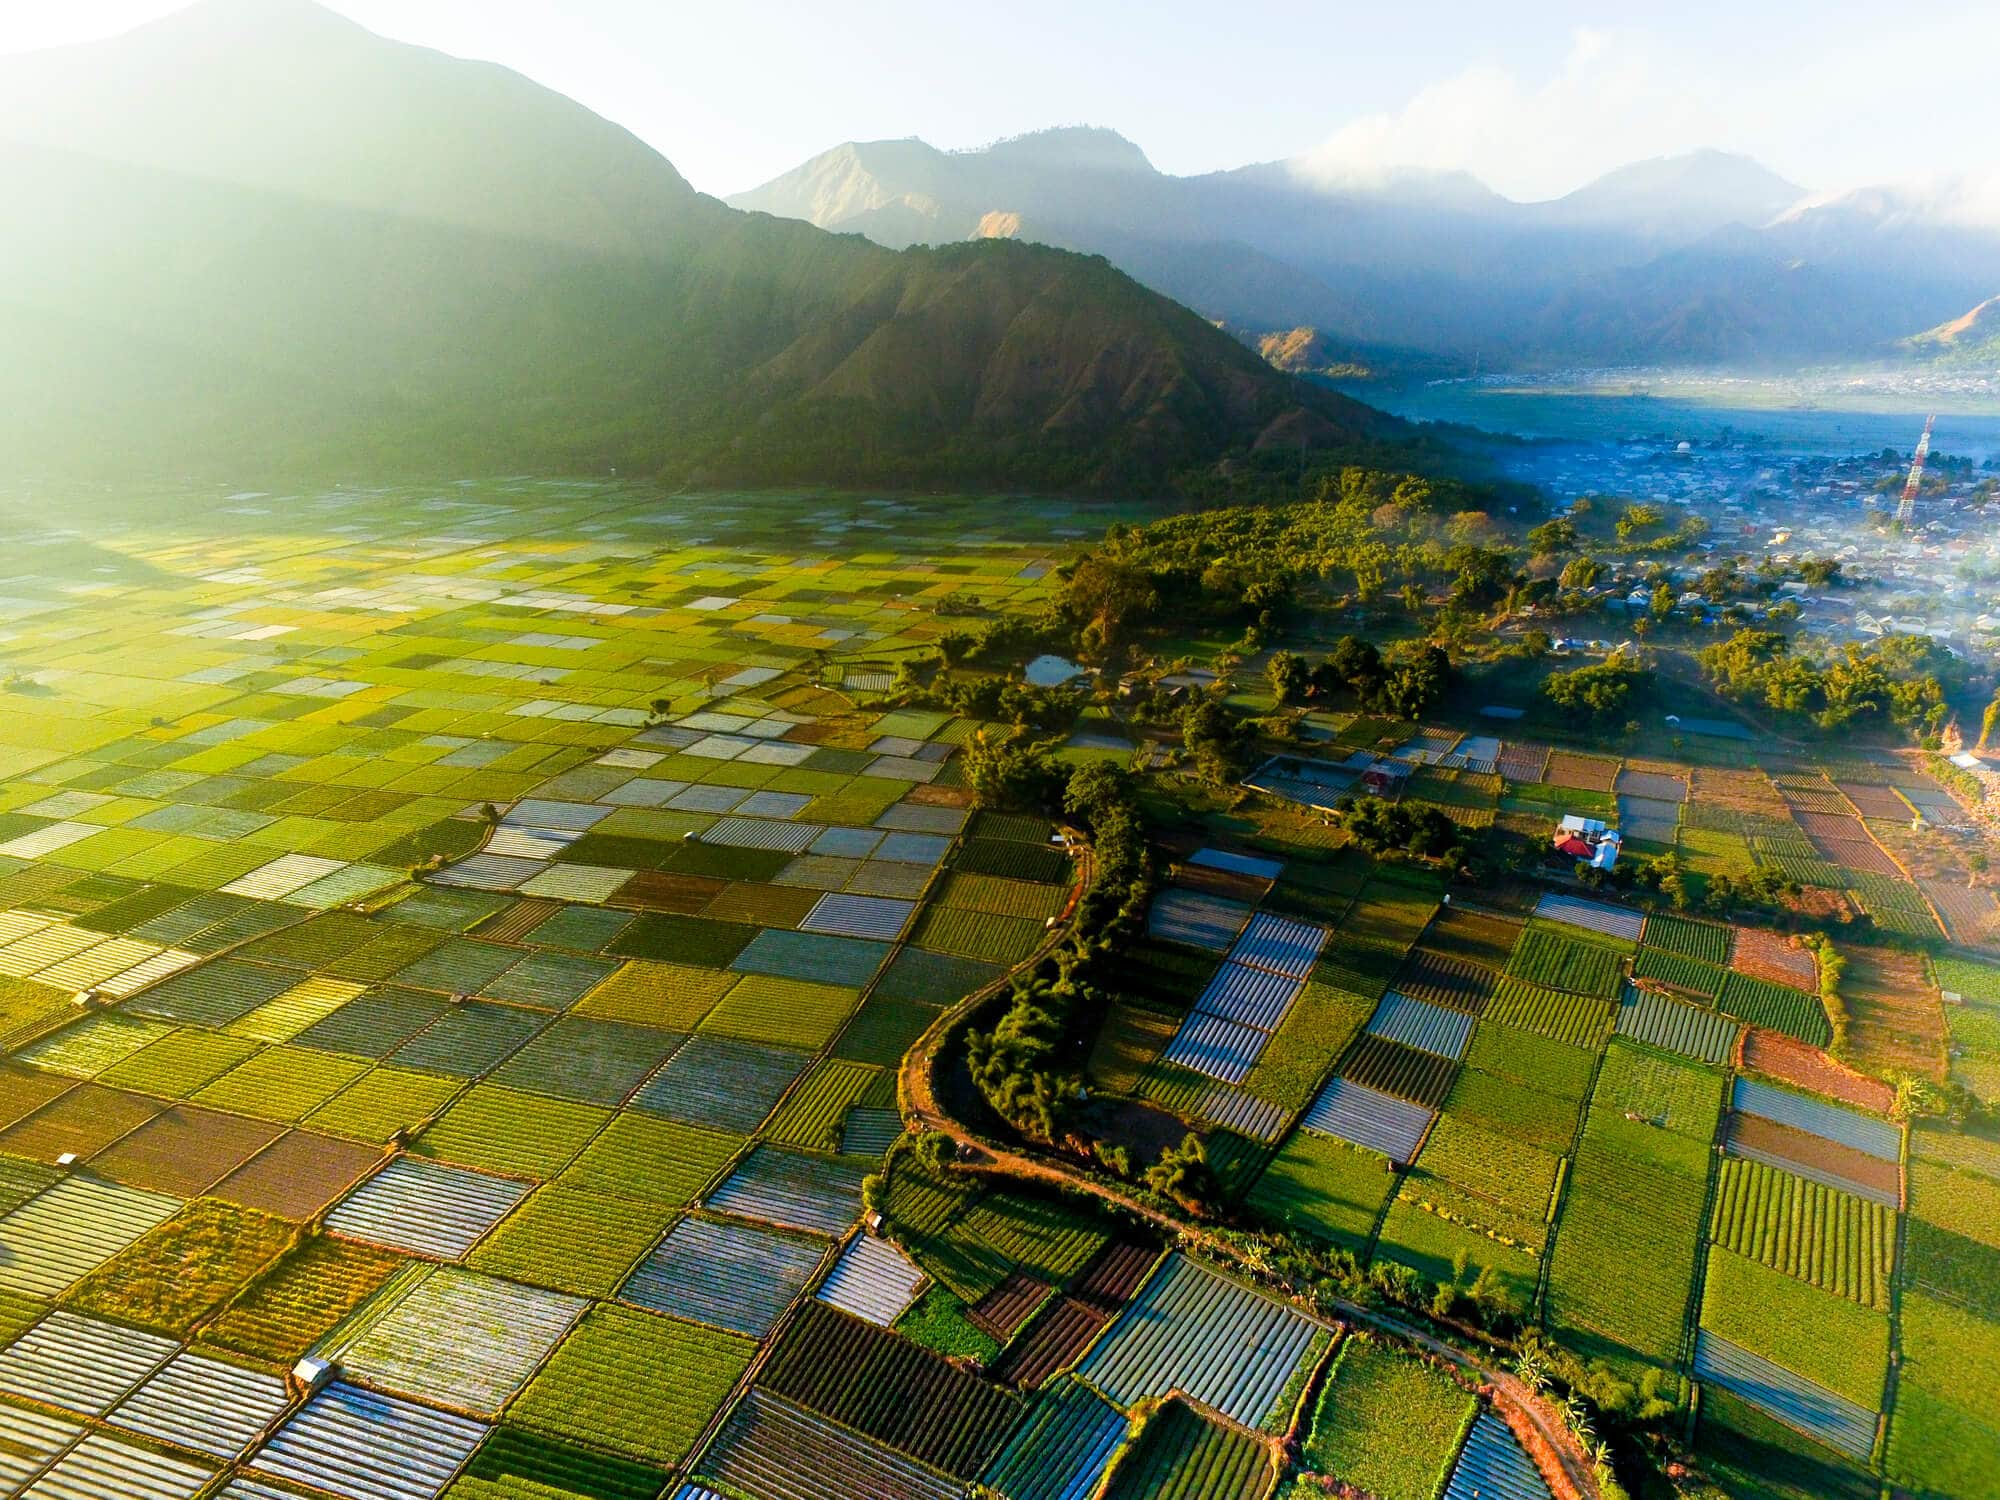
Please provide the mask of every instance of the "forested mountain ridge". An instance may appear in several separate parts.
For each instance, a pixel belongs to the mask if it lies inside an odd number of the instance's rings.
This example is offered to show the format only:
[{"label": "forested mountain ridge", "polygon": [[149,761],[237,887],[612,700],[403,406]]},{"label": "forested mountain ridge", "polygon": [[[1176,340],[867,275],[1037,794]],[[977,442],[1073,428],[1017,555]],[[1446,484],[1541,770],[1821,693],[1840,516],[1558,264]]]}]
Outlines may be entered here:
[{"label": "forested mountain ridge", "polygon": [[1159,486],[1265,443],[1343,445],[1401,441],[1399,423],[1270,369],[1233,339],[1094,258],[999,241],[898,254],[852,236],[735,210],[694,191],[663,157],[619,127],[507,70],[386,41],[305,0],[212,0],[121,38],[0,63],[0,187],[15,210],[0,221],[0,440],[22,473],[238,472],[255,465],[434,473],[563,468],[717,480]]}]

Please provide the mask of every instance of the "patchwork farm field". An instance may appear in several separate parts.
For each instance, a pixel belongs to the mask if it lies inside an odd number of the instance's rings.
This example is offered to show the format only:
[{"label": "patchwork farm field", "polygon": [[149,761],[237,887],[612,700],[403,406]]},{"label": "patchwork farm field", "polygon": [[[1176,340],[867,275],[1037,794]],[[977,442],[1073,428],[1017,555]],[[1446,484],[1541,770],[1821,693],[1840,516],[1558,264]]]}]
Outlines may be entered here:
[{"label": "patchwork farm field", "polygon": [[[1026,619],[1048,603],[1073,542],[1128,514],[1118,506],[801,496],[656,497],[608,485],[523,483],[158,500],[76,533],[13,519],[0,788],[0,1493],[364,1500],[849,1500],[853,1497],[1260,1496],[1350,1486],[1382,1497],[1538,1493],[1533,1464],[1483,1398],[1439,1365],[1340,1325],[1091,1205],[926,1158],[905,1134],[897,1066],[938,1017],[1039,950],[1071,909],[1076,865],[1045,816],[978,808],[966,749],[991,725],[899,696],[963,611]],[[1981,1494],[2000,1303],[2000,1158],[1975,1135],[1889,1119],[1890,1086],[1837,1066],[1815,953],[1779,933],[1638,907],[1580,889],[1453,891],[1421,864],[1373,858],[1261,793],[1219,812],[1171,769],[1146,784],[1178,809],[1158,838],[1150,911],[1085,1052],[1092,1095],[1158,1147],[1195,1135],[1232,1225],[1350,1256],[1411,1310],[1529,1330],[1669,1404],[1703,1391],[1699,1428],[1738,1471],[1805,1454],[1827,1477]],[[1472,827],[1643,802],[1696,868],[1797,868],[1902,938],[1971,927],[1969,906],[1896,877],[1872,781],[1621,761],[1437,727],[1326,715],[1337,753],[1407,759],[1407,798]],[[2000,1052],[2000,958],[1940,942],[1920,957],[1843,945],[1857,1053],[1975,1079]],[[324,1384],[285,1378],[303,1356],[329,1362]]]}]

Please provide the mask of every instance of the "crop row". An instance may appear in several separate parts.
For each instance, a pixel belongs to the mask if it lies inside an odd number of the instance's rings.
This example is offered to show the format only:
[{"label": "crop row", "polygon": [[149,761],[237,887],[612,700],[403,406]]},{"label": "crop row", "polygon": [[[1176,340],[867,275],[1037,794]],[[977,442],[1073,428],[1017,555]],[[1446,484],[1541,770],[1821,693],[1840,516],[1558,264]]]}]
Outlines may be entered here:
[{"label": "crop row", "polygon": [[1319,1398],[1302,1456],[1305,1465],[1387,1500],[1426,1500],[1437,1494],[1477,1407],[1473,1398],[1437,1369],[1362,1333],[1349,1336]]},{"label": "crop row", "polygon": [[1458,907],[1444,907],[1439,910],[1421,939],[1423,948],[1449,957],[1469,961],[1497,970],[1504,966],[1523,930],[1522,924],[1511,919],[1477,913]]},{"label": "crop row", "polygon": [[665,1230],[675,1210],[558,1182],[535,1191],[480,1243],[467,1262],[477,1269],[537,1286],[598,1298],[610,1297]]},{"label": "crop row", "polygon": [[1383,1038],[1363,1035],[1354,1043],[1341,1067],[1342,1075],[1358,1083],[1436,1109],[1449,1094],[1459,1066],[1455,1061]]},{"label": "crop row", "polygon": [[754,973],[732,988],[701,1023],[701,1032],[811,1051],[824,1046],[858,1003],[858,991],[846,986]]},{"label": "crop row", "polygon": [[1519,978],[1502,979],[1488,1005],[1483,1018],[1488,1022],[1521,1029],[1563,1044],[1593,1052],[1601,1045],[1614,1016],[1606,1000],[1543,987]]},{"label": "crop row", "polygon": [[1647,917],[1642,939],[1647,946],[1666,950],[1707,963],[1721,965],[1727,963],[1731,952],[1732,930],[1721,925],[1670,914],[1654,914]]},{"label": "crop row", "polygon": [[733,1387],[755,1351],[754,1341],[704,1327],[612,1304],[598,1304],[555,1351],[509,1410],[513,1422],[547,1436],[610,1447],[666,1464],[679,1462]]},{"label": "crop row", "polygon": [[204,1330],[205,1341],[276,1364],[290,1364],[316,1344],[373,1294],[403,1261],[396,1253],[315,1233],[277,1260]]},{"label": "crop row", "polygon": [[1057,914],[1062,904],[1061,889],[1042,884],[1009,880],[1000,877],[958,872],[948,877],[940,899],[943,905],[1004,916],[1042,920]]},{"label": "crop row", "polygon": [[1476,1015],[1482,1012],[1499,978],[1495,971],[1465,959],[1447,957],[1420,947],[1411,952],[1405,965],[1394,981],[1394,987],[1402,993],[1456,1010]]},{"label": "crop row", "polygon": [[1105,1500],[1257,1500],[1269,1490],[1272,1470],[1263,1445],[1247,1434],[1206,1419],[1182,1401],[1168,1401],[1148,1419],[1133,1449],[1120,1463]]},{"label": "crop row", "polygon": [[1556,1177],[1559,1155],[1460,1121],[1447,1112],[1434,1123],[1415,1166],[1416,1175],[1438,1178],[1537,1221],[1543,1220]]},{"label": "crop row", "polygon": [[1696,1271],[1706,1187],[1704,1181],[1619,1152],[1587,1136],[1570,1170],[1549,1269],[1547,1318],[1551,1327],[1567,1331],[1573,1346],[1671,1370],[1680,1358],[1688,1303]]},{"label": "crop row", "polygon": [[609,1110],[531,1094],[493,1084],[476,1085],[419,1138],[415,1149],[444,1160],[507,1174],[544,1178],[555,1176],[611,1118]]},{"label": "crop row", "polygon": [[1941,990],[1955,994],[1965,1000],[2000,1005],[2000,965],[1953,955],[1934,958],[1932,962],[1936,981]]},{"label": "crop row", "polygon": [[1019,1414],[1017,1399],[922,1347],[817,1302],[809,1302],[771,1356],[760,1377],[760,1386],[955,1476],[968,1479],[977,1475],[994,1455]]},{"label": "crop row", "polygon": [[1721,989],[1728,972],[1714,964],[1664,949],[1642,946],[1635,957],[1632,971],[1635,977],[1655,980],[1675,990],[1712,1000]]},{"label": "crop row", "polygon": [[1510,959],[1507,972],[1510,976],[1552,988],[1609,999],[1617,995],[1623,972],[1623,955],[1616,947],[1574,938],[1543,925],[1530,924]]},{"label": "crop row", "polygon": [[1894,1210],[1748,1159],[1724,1158],[1710,1228],[1711,1238],[1726,1248],[1800,1280],[1886,1313],[1897,1238]]},{"label": "crop row", "polygon": [[1831,1026],[1818,997],[1745,974],[1731,973],[1717,998],[1717,1008],[1750,1024],[1783,1033],[1815,1047],[1826,1047],[1832,1038]]},{"label": "crop row", "polygon": [[1042,938],[1043,921],[1030,917],[996,915],[969,908],[933,904],[920,919],[910,941],[924,948],[1001,964],[1011,964],[1027,956]]},{"label": "crop row", "polygon": [[83,1280],[68,1296],[68,1304],[77,1310],[175,1335],[184,1335],[198,1322],[218,1310],[288,1247],[294,1227],[276,1216],[205,1197],[193,1201]]},{"label": "crop row", "polygon": [[1718,1246],[1710,1250],[1702,1297],[1701,1326],[1870,1410],[1881,1411],[1889,1355],[1890,1323],[1887,1314],[1827,1293]]},{"label": "crop row", "polygon": [[1011,840],[975,837],[962,846],[952,866],[955,872],[1054,884],[1060,884],[1067,875],[1068,861],[1062,853],[1044,846]]}]

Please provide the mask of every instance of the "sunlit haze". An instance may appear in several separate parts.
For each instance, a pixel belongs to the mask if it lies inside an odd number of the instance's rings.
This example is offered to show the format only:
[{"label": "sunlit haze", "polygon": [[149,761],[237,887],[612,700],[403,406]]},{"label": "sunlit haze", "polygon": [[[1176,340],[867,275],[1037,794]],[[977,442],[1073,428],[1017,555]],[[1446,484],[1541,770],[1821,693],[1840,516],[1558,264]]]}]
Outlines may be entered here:
[{"label": "sunlit haze", "polygon": [[[1073,4],[1034,0],[999,10],[891,0],[854,7],[787,0],[732,6],[615,0],[336,0],[332,7],[388,36],[507,64],[629,127],[667,155],[699,189],[722,194],[748,189],[841,140],[914,136],[950,149],[1061,123],[1108,125],[1137,142],[1162,171],[1185,174],[1298,156],[1333,178],[1403,165],[1466,169],[1513,198],[1552,197],[1631,160],[1707,146],[1748,154],[1792,180],[1820,192],[1932,174],[1978,174],[1994,164],[1988,69],[2000,46],[2000,8],[1970,0],[1909,10],[1853,1],[1758,4],[1697,0],[1641,15],[1572,0],[1521,8],[1456,1],[1388,6],[1257,0],[1228,7],[1226,25],[1204,4]],[[0,51],[21,51],[113,33],[177,8],[166,0],[8,0],[0,6]]]}]

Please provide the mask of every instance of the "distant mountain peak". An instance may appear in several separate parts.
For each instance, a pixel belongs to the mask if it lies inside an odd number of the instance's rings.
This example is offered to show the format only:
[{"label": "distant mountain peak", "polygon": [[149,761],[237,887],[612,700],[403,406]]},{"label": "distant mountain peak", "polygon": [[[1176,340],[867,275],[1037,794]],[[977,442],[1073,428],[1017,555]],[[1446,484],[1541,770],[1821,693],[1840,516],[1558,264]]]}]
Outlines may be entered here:
[{"label": "distant mountain peak", "polygon": [[366,33],[367,28],[316,0],[198,0],[193,4],[170,13],[138,29],[143,32],[178,32],[239,39],[256,34],[321,35]]},{"label": "distant mountain peak", "polygon": [[1308,192],[1377,198],[1430,205],[1477,209],[1504,204],[1505,200],[1472,172],[1459,169],[1390,164],[1372,165],[1331,161],[1311,153],[1247,170],[1285,181]]},{"label": "distant mountain peak", "polygon": [[1767,224],[1806,197],[1806,190],[1745,155],[1703,147],[1694,151],[1640,160],[1612,170],[1548,205],[1556,215],[1576,223],[1676,223],[1708,230],[1738,223],[1754,228]]},{"label": "distant mountain peak", "polygon": [[1012,165],[1075,170],[1124,170],[1151,173],[1156,170],[1141,148],[1117,131],[1103,127],[1081,125],[1052,127],[998,140],[983,146],[950,153],[957,156],[983,156]]}]

